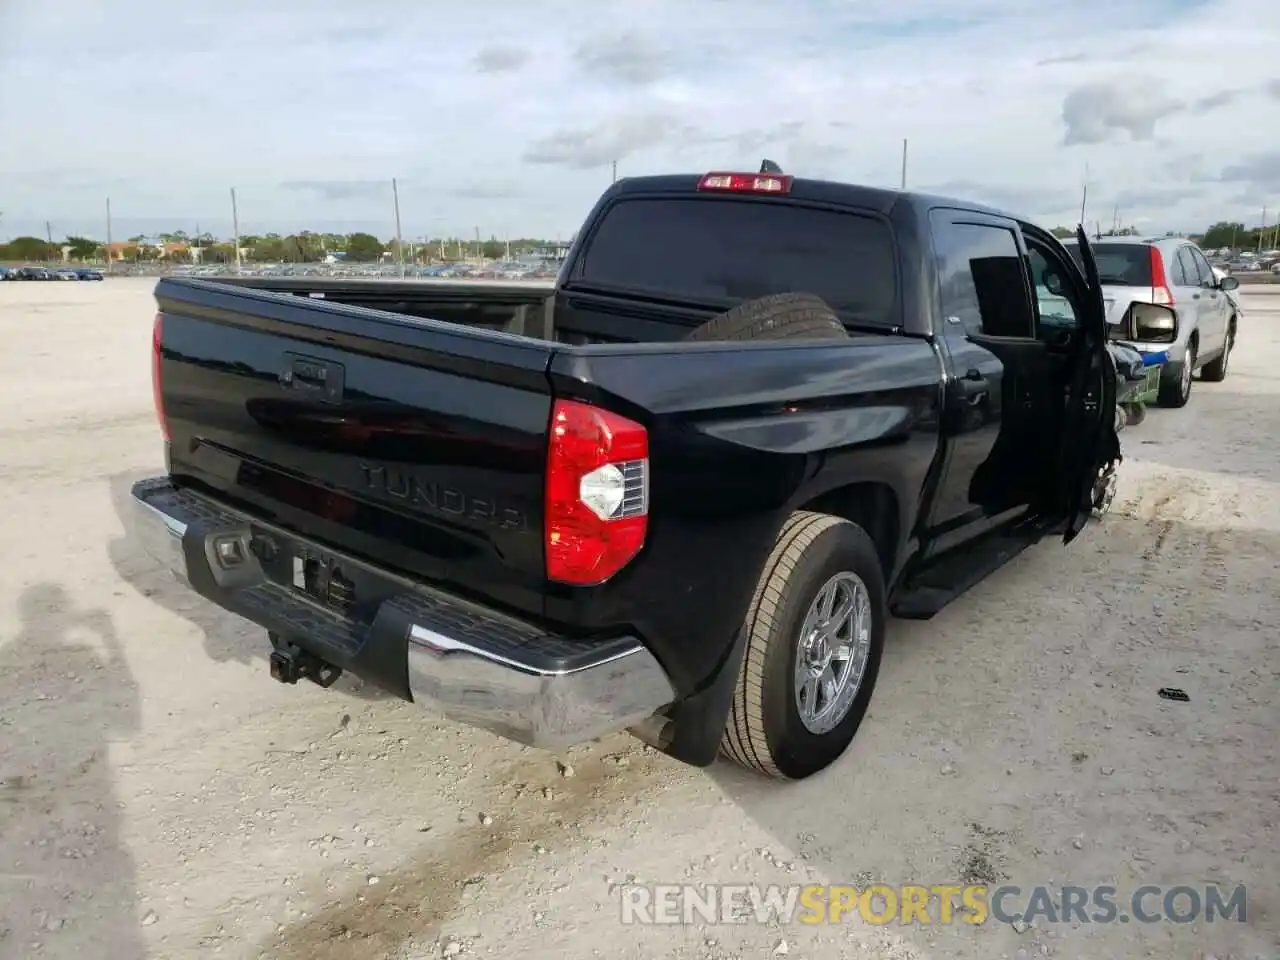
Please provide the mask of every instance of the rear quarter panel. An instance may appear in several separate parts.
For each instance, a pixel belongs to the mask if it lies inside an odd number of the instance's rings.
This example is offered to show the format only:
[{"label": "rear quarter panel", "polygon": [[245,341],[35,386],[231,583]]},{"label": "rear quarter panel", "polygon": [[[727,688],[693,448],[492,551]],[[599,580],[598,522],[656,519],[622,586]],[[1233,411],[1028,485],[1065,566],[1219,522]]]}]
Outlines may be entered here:
[{"label": "rear quarter panel", "polygon": [[554,358],[551,373],[555,394],[601,403],[647,425],[651,445],[650,532],[641,556],[611,582],[594,589],[554,588],[546,603],[550,618],[584,625],[629,624],[653,646],[681,691],[693,691],[727,653],[781,524],[790,513],[820,496],[853,483],[878,483],[892,490],[898,541],[891,552],[901,556],[938,450],[941,368],[933,346],[927,340],[896,336],[859,336],[845,343],[648,345],[585,348]]}]

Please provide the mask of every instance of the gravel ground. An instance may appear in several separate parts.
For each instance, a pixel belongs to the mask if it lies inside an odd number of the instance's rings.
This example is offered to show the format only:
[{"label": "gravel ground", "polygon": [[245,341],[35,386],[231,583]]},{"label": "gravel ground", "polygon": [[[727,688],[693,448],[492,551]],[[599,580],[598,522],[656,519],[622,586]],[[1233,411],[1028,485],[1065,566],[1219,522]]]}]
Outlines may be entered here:
[{"label": "gravel ground", "polygon": [[[1280,296],[1248,292],[1239,348],[1226,383],[1198,383],[1186,410],[1157,410],[1123,439],[1129,457],[1115,511],[1070,547],[1039,545],[927,623],[894,622],[871,716],[849,755],[822,777],[781,787],[720,764],[704,772],[683,767],[623,736],[555,758],[458,727],[345,679],[333,690],[270,682],[261,633],[172,585],[125,543],[120,515],[131,482],[162,467],[148,374],[152,280],[114,280],[101,284],[0,284],[0,378],[9,388],[0,426],[0,490],[11,514],[0,530],[0,550],[13,561],[0,580],[0,957],[423,959],[436,956],[713,958],[785,956],[815,958],[1256,958],[1280,956],[1280,786],[1276,578],[1280,538]],[[872,926],[857,920],[821,927],[750,925],[621,927],[619,882],[955,883],[974,878],[1020,884],[1248,884],[1246,923]],[[1164,686],[1186,689],[1189,703],[1158,698]]]}]

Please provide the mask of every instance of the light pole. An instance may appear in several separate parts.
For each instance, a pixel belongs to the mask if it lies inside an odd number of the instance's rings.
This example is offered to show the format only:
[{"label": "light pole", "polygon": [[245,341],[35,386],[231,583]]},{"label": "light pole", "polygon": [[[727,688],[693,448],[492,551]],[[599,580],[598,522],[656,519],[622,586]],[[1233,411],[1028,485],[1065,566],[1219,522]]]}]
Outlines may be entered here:
[{"label": "light pole", "polygon": [[392,177],[393,198],[396,232],[396,237],[397,255],[399,262],[399,271],[400,279],[404,280],[405,274],[405,265],[403,244],[401,236],[401,226],[400,211],[398,197],[398,185],[396,179]]},{"label": "light pole", "polygon": [[241,271],[240,235],[238,221],[238,212],[236,190],[232,187],[230,193],[233,221],[233,237],[235,261],[235,270],[238,275]]}]

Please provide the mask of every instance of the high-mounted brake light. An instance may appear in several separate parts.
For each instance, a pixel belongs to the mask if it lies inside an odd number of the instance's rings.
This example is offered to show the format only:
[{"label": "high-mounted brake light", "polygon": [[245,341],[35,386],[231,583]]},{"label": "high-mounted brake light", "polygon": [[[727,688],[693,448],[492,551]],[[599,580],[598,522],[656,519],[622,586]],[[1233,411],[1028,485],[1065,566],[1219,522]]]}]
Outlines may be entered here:
[{"label": "high-mounted brake light", "polygon": [[170,431],[163,403],[162,366],[163,312],[155,315],[153,326],[151,368],[154,406],[163,437],[166,442],[170,440]]},{"label": "high-mounted brake light", "polygon": [[602,583],[623,569],[643,547],[647,532],[649,469],[649,445],[647,431],[642,425],[603,409],[573,400],[557,400],[552,411],[546,472],[545,535],[547,579],[582,587]]},{"label": "high-mounted brake light", "polygon": [[742,173],[714,172],[704,175],[698,185],[698,191],[756,193],[771,194],[785,194],[790,192],[793,178],[789,175],[770,173]]},{"label": "high-mounted brake light", "polygon": [[1160,305],[1174,306],[1175,300],[1172,291],[1168,284],[1162,255],[1158,248],[1150,246],[1150,265],[1152,280],[1153,302]]}]

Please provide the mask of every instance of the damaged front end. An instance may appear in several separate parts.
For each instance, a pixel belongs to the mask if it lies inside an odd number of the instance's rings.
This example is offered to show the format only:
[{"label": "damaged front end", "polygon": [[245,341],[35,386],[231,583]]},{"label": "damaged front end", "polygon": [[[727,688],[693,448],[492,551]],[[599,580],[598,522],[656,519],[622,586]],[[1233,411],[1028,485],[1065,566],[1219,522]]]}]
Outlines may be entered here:
[{"label": "damaged front end", "polygon": [[1167,359],[1165,350],[1177,337],[1177,319],[1173,310],[1161,305],[1134,302],[1126,312],[1123,321],[1109,330],[1111,337],[1106,347],[1116,370],[1115,419],[1115,451],[1100,467],[1093,489],[1093,511],[1095,518],[1104,515],[1114,502],[1117,485],[1117,469],[1123,458],[1120,450],[1118,434],[1127,427],[1139,425],[1145,418],[1146,406],[1155,400],[1159,389],[1160,373]]}]

